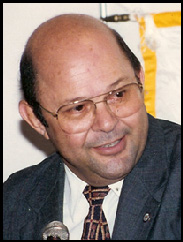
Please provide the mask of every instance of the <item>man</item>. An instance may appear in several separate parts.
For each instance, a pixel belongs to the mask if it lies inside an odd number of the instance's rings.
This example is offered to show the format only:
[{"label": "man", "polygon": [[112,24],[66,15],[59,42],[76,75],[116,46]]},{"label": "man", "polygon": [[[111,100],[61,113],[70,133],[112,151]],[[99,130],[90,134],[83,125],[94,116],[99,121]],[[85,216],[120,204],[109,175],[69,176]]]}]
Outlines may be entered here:
[{"label": "man", "polygon": [[[106,25],[90,16],[70,14],[58,16],[42,24],[34,31],[25,48],[20,65],[21,81],[25,99],[20,102],[19,109],[21,116],[34,129],[54,144],[58,152],[52,155],[38,165],[23,170],[13,175],[4,184],[4,239],[15,239],[19,240],[32,239],[42,239],[42,234],[46,225],[53,221],[61,221],[69,229],[70,239],[96,239],[133,240],[180,239],[180,126],[170,122],[156,119],[146,113],[143,96],[144,73],[138,60],[116,32],[110,29]],[[95,228],[93,220],[88,225],[93,227],[89,236],[86,230],[85,218],[88,213],[89,205],[83,193],[86,185],[90,185],[90,189],[107,188],[103,204],[99,206],[105,220],[104,226],[100,217],[98,225],[99,233]],[[89,197],[93,193],[89,190]]]}]

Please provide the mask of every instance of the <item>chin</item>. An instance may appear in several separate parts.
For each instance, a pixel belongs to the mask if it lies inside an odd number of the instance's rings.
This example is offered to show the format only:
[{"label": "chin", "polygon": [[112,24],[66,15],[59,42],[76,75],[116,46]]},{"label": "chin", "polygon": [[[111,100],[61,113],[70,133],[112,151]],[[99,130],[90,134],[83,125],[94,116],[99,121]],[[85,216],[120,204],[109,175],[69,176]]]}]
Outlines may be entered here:
[{"label": "chin", "polygon": [[135,163],[132,159],[122,158],[111,158],[111,159],[107,161],[103,161],[102,164],[100,162],[100,166],[98,163],[96,167],[95,166],[96,173],[100,174],[100,176],[109,180],[112,180],[117,181],[122,180],[125,176],[129,174],[135,165]]}]

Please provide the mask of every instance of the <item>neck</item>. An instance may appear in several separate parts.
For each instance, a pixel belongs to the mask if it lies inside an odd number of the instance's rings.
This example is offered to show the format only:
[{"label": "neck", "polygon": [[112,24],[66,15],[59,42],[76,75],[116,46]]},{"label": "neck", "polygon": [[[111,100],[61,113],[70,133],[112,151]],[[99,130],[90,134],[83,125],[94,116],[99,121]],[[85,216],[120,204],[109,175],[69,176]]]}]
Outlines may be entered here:
[{"label": "neck", "polygon": [[92,186],[97,187],[101,187],[110,185],[122,180],[123,180],[124,177],[121,177],[117,179],[106,179],[102,177],[95,173],[89,172],[87,171],[89,170],[82,169],[82,172],[79,172],[77,168],[71,165],[68,161],[64,159],[64,164],[69,168],[70,172],[74,173],[78,178],[79,179]]}]

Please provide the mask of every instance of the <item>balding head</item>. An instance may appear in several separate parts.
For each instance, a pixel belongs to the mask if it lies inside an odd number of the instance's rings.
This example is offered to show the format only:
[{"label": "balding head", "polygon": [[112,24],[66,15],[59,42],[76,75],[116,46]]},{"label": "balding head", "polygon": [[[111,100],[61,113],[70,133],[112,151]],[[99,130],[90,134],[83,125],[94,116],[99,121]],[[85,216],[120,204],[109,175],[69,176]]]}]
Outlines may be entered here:
[{"label": "balding head", "polygon": [[73,14],[67,14],[61,15],[55,17],[40,25],[33,33],[26,46],[26,50],[31,52],[33,58],[35,59],[42,52],[48,52],[48,50],[55,50],[59,48],[65,49],[66,48],[70,49],[75,47],[84,39],[92,35],[92,33],[96,35],[103,34],[106,38],[110,35],[112,36],[111,30],[102,22],[92,17],[87,15]]},{"label": "balding head", "polygon": [[88,30],[92,30],[96,31],[97,29],[101,31],[104,30],[109,30],[107,26],[102,22],[99,20],[88,15],[80,14],[64,14],[55,17],[41,24],[33,33],[31,39],[38,39],[44,39],[45,35],[51,37],[55,37],[56,34],[57,36],[63,38],[65,35],[67,38],[76,34],[76,35],[83,32],[84,31]]}]

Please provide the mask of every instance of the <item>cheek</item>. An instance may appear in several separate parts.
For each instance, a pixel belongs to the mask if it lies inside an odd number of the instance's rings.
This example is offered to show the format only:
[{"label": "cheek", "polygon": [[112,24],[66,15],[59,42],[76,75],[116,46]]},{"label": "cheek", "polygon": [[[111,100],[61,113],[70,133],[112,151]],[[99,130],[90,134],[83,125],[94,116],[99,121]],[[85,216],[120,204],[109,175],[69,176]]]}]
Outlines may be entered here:
[{"label": "cheek", "polygon": [[125,119],[123,119],[123,121],[126,125],[128,127],[131,129],[131,133],[133,137],[133,140],[138,143],[138,142],[140,143],[146,138],[147,128],[147,115],[146,110],[144,104],[141,109],[136,113]]},{"label": "cheek", "polygon": [[143,123],[146,119],[147,114],[146,111],[145,105],[142,105],[138,111],[130,116],[126,118],[127,122],[129,125],[130,126],[133,128],[135,128],[136,126],[137,129],[142,126],[143,128]]},{"label": "cheek", "polygon": [[72,146],[72,149],[76,150],[77,149],[83,149],[85,145],[85,135],[83,133],[79,134],[66,134],[65,132],[64,136],[64,140],[70,150]]},{"label": "cheek", "polygon": [[86,134],[82,133],[80,134],[68,134],[63,131],[59,126],[52,126],[50,125],[48,130],[48,134],[51,141],[59,152],[64,156],[68,156],[68,154],[75,153],[76,156],[78,152],[79,153],[83,151],[80,150],[84,149]]}]

